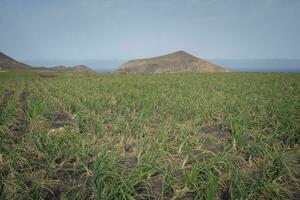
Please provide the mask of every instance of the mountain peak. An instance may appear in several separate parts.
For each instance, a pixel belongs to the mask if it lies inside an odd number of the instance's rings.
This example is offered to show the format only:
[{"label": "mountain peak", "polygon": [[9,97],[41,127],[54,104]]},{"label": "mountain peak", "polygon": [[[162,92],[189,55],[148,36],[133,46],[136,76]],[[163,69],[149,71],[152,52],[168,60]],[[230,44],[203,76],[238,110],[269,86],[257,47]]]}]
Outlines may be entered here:
[{"label": "mountain peak", "polygon": [[182,50],[179,51],[176,51],[170,54],[174,54],[187,55],[191,55],[186,52]]}]

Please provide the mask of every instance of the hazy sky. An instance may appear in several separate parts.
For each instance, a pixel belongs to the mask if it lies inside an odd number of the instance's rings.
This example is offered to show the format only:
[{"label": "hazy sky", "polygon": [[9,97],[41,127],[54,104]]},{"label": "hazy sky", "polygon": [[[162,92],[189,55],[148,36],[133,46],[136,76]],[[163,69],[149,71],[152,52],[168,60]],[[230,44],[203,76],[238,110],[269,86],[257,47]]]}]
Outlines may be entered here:
[{"label": "hazy sky", "polygon": [[202,58],[238,58],[285,58],[300,59],[300,0],[0,0],[0,51],[18,59],[26,60],[31,59],[125,59],[140,58],[158,55],[178,50],[184,50]]}]

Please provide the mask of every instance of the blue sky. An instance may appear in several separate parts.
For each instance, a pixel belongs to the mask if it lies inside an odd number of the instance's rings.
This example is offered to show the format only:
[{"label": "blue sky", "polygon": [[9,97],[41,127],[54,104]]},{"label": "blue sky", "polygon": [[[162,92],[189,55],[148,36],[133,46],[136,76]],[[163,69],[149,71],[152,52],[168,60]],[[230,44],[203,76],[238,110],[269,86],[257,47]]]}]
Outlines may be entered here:
[{"label": "blue sky", "polygon": [[278,59],[282,58],[289,59],[300,59],[300,0],[294,0],[0,0],[0,51],[21,60],[62,59],[130,59],[154,56],[180,50],[184,50],[201,58],[234,59]]}]

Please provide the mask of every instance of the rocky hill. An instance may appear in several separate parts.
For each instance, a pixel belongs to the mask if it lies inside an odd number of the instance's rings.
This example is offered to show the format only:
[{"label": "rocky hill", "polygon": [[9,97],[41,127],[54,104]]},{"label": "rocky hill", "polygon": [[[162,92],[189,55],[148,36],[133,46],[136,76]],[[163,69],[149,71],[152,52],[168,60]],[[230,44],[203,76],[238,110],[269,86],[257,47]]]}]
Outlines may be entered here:
[{"label": "rocky hill", "polygon": [[1,52],[0,53],[0,70],[18,69],[18,70],[29,69],[30,67],[29,65],[22,63],[8,56]]},{"label": "rocky hill", "polygon": [[72,67],[62,66],[62,65],[54,67],[32,67],[26,64],[20,62],[0,52],[0,69],[1,71],[12,70],[25,70],[36,71],[51,72],[56,71],[63,72],[67,72],[86,73],[94,73],[95,71],[87,66],[83,65],[77,65]]},{"label": "rocky hill", "polygon": [[85,65],[76,65],[72,67],[62,66],[56,66],[49,69],[55,70],[62,71],[72,72],[89,73],[94,73],[95,71],[87,66]]},{"label": "rocky hill", "polygon": [[189,72],[193,73],[194,72],[198,73],[205,72],[226,72],[230,71],[221,67],[202,59],[196,57],[183,51],[179,51],[172,53],[157,57],[143,59],[133,60],[126,63],[120,66],[114,73],[182,73]]}]

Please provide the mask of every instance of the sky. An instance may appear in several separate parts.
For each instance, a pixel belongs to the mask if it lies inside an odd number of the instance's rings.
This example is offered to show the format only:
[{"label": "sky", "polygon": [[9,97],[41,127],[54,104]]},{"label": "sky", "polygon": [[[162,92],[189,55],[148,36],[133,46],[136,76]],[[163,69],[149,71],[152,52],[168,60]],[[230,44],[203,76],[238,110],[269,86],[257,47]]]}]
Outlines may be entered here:
[{"label": "sky", "polygon": [[129,59],[150,57],[181,50],[185,51],[201,58],[214,59],[300,59],[300,0],[0,0],[0,51],[15,58],[23,60],[95,59]]}]

